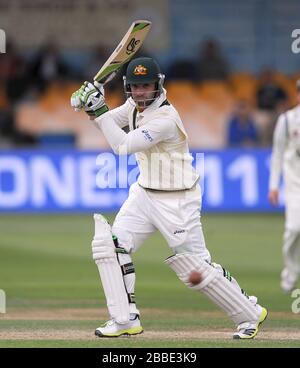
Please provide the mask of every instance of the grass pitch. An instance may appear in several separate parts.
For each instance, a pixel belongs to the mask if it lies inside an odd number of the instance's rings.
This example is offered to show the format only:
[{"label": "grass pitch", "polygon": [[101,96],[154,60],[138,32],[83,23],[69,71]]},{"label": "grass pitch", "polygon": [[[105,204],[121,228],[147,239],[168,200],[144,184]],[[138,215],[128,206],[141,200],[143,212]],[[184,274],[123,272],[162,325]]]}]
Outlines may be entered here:
[{"label": "grass pitch", "polygon": [[93,334],[95,328],[107,319],[105,302],[96,267],[92,260],[90,244],[94,228],[92,216],[82,215],[47,215],[31,216],[1,215],[0,220],[0,288],[6,292],[7,302],[7,314],[0,314],[0,347],[173,347],[300,347],[300,316],[291,312],[291,306],[294,301],[291,296],[282,294],[279,285],[279,276],[282,264],[281,253],[281,242],[283,231],[283,217],[279,215],[248,215],[208,214],[202,220],[207,245],[214,261],[220,263],[232,273],[247,292],[258,296],[260,302],[269,309],[269,317],[256,339],[252,341],[231,341],[233,327],[231,322],[205,297],[186,288],[162,261],[172,253],[164,240],[158,233],[151,237],[133,257],[137,274],[136,295],[145,333],[137,337],[114,339],[96,339]]}]

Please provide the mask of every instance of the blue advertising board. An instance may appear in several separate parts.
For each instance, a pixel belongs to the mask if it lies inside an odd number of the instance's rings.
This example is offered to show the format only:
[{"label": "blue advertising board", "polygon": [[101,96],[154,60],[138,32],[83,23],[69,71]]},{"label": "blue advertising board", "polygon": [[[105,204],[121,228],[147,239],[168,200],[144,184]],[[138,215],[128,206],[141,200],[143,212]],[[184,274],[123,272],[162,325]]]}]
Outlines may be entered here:
[{"label": "blue advertising board", "polygon": [[[106,212],[118,210],[127,197],[129,186],[136,181],[139,173],[134,155],[126,156],[117,156],[110,152],[81,151],[71,150],[20,150],[13,151],[0,151],[0,212],[88,212],[99,211]],[[248,150],[234,150],[208,151],[200,154],[193,151],[194,164],[201,177],[201,183],[203,195],[203,211],[275,211],[268,203],[267,199],[269,172],[270,150]],[[281,206],[282,210],[283,197],[281,194]]]}]

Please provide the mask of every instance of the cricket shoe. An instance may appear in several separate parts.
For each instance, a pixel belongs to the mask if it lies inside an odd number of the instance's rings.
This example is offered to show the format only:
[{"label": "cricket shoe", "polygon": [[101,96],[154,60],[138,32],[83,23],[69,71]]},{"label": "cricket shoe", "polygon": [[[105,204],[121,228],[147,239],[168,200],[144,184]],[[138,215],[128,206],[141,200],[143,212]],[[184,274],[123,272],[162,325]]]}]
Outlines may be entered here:
[{"label": "cricket shoe", "polygon": [[238,326],[237,331],[237,332],[233,334],[233,339],[252,339],[257,335],[260,325],[266,320],[268,313],[267,309],[258,305],[261,309],[261,311],[259,319],[257,323],[243,323]]},{"label": "cricket shoe", "polygon": [[280,284],[281,288],[284,293],[291,293],[295,288],[297,280],[297,277],[293,276],[285,267],[281,273],[281,280]]},{"label": "cricket shoe", "polygon": [[109,320],[103,325],[99,327],[95,330],[95,335],[98,337],[111,337],[128,336],[140,334],[144,331],[141,325],[139,316],[137,313],[129,322],[124,324],[120,324],[113,320]]}]

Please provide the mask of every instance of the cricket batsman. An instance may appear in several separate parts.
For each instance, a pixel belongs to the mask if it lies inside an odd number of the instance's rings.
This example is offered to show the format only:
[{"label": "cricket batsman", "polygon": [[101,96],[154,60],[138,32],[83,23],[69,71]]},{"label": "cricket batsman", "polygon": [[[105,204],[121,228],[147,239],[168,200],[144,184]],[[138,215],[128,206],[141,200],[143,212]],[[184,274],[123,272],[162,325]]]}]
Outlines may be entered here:
[{"label": "cricket batsman", "polygon": [[[251,339],[256,336],[259,326],[267,317],[267,310],[258,304],[256,297],[247,295],[239,286],[236,280],[219,264],[213,263],[209,252],[206,247],[200,220],[201,196],[199,177],[192,166],[192,157],[189,152],[186,132],[177,110],[168,102],[164,86],[164,77],[157,62],[151,58],[140,57],[132,60],[128,65],[124,82],[124,87],[127,100],[123,105],[110,111],[106,105],[103,87],[97,83],[85,82],[81,88],[71,96],[71,106],[76,109],[84,109],[104,135],[113,150],[117,154],[135,154],[140,173],[138,181],[131,186],[128,197],[116,217],[112,228],[103,216],[95,214],[95,234],[92,244],[93,258],[96,262],[107,301],[110,320],[96,329],[95,334],[99,337],[117,337],[123,335],[135,335],[143,332],[140,320],[140,314],[135,301],[135,272],[131,254],[139,249],[146,239],[157,230],[163,235],[171,249],[172,255],[164,261],[186,286],[205,295],[226,313],[238,329],[233,335],[233,339]],[[131,130],[127,134],[121,129],[128,125]]]},{"label": "cricket batsman", "polygon": [[300,272],[300,80],[298,80],[296,85],[297,89],[297,97],[298,105],[279,116],[274,133],[269,186],[269,200],[271,204],[277,205],[279,197],[279,185],[280,179],[282,172],[285,185],[285,228],[283,240],[283,255],[284,267],[281,273],[281,287],[284,292],[289,293],[295,288]]}]

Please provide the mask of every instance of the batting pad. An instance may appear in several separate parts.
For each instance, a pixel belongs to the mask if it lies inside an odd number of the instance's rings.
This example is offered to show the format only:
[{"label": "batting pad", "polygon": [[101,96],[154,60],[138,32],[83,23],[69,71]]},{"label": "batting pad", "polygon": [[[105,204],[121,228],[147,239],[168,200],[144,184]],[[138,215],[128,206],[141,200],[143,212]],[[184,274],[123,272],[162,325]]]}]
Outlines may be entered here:
[{"label": "batting pad", "polygon": [[121,268],[116,255],[114,243],[112,239],[111,227],[103,216],[99,214],[94,214],[95,228],[95,235],[92,244],[93,259],[94,259],[97,265],[99,272],[107,303],[107,305],[111,318],[120,324],[128,322],[130,316],[128,298],[125,288]]},{"label": "batting pad", "polygon": [[[182,282],[192,289],[201,291],[205,295],[215,304],[221,308],[231,319],[236,325],[246,322],[252,323],[256,323],[259,317],[254,305],[226,278],[215,268],[201,258],[198,254],[186,253],[181,253],[170,257],[165,260],[165,263],[169,265],[177,275]],[[192,271],[198,271],[201,275],[201,280],[199,284],[194,285],[189,282],[189,277]]]}]

